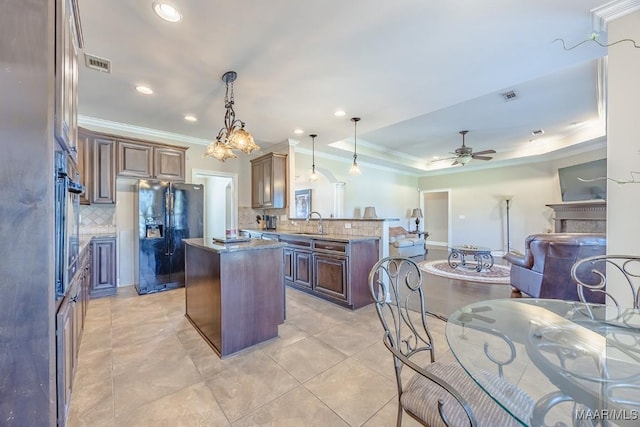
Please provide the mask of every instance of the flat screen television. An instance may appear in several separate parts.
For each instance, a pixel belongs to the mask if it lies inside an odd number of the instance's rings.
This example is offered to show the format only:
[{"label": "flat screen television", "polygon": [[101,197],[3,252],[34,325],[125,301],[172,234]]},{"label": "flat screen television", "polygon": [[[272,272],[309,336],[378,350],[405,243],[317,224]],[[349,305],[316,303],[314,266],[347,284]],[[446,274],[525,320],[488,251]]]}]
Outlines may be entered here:
[{"label": "flat screen television", "polygon": [[[606,158],[594,161],[570,166],[558,169],[558,173],[561,192],[563,202],[576,201],[606,199],[606,179],[595,179],[607,176],[607,166]],[[578,177],[584,180],[593,180],[588,182],[581,181]]]}]

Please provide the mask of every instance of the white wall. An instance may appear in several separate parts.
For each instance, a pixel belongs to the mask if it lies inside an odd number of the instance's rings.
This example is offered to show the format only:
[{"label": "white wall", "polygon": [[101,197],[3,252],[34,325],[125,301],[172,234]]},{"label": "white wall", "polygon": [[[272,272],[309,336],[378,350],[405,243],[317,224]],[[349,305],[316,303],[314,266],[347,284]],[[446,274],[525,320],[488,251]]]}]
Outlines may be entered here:
[{"label": "white wall", "polygon": [[511,249],[523,251],[525,238],[530,234],[550,232],[553,230],[552,211],[546,204],[561,202],[560,189],[557,174],[557,168],[605,157],[604,149],[591,152],[557,160],[514,166],[425,177],[420,179],[419,186],[422,191],[450,189],[451,245],[470,244],[489,247],[496,251],[504,251],[506,247],[506,204],[503,198],[508,195],[513,196],[510,206],[510,231]]},{"label": "white wall", "polygon": [[[640,140],[638,129],[638,122],[640,115],[640,49],[635,49],[630,42],[622,42],[608,48],[608,156],[607,173],[609,177],[616,179],[630,179],[629,171],[640,171]],[[640,222],[637,217],[640,210],[640,184],[621,185],[609,182],[607,189],[608,194],[607,213],[607,254],[639,254],[638,243],[640,235]],[[609,43],[628,38],[635,40],[636,44],[640,44],[640,11],[608,23],[608,39]],[[607,288],[624,301],[629,301],[629,296],[622,293],[623,289],[612,284]]]},{"label": "white wall", "polygon": [[417,193],[418,176],[397,174],[388,170],[360,163],[360,168],[363,173],[359,176],[352,176],[348,174],[350,159],[345,156],[345,161],[323,158],[316,153],[316,171],[326,171],[330,173],[331,180],[324,174],[320,173],[320,180],[314,184],[307,181],[311,171],[312,156],[296,152],[295,173],[295,181],[294,186],[296,190],[311,188],[312,192],[312,204],[313,210],[320,212],[323,217],[329,217],[334,211],[334,182],[345,182],[344,191],[343,218],[363,217],[365,207],[374,205],[378,218],[399,218],[402,226],[409,227],[411,209],[417,207],[419,202],[419,196]]}]

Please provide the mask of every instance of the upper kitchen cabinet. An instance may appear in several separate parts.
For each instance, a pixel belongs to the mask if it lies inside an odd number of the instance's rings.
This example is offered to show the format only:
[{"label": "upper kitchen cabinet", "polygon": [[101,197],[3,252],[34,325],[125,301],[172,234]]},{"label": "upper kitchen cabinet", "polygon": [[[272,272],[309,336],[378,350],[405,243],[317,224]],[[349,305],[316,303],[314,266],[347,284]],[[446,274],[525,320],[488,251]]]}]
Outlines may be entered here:
[{"label": "upper kitchen cabinet", "polygon": [[153,146],[146,144],[135,143],[126,141],[118,141],[117,147],[118,153],[118,176],[134,177],[141,178],[148,178],[152,177],[153,159]]},{"label": "upper kitchen cabinet", "polygon": [[155,177],[159,179],[165,179],[173,181],[185,181],[185,149],[162,147],[154,147],[154,165]]},{"label": "upper kitchen cabinet", "polygon": [[286,172],[287,164],[287,154],[269,153],[258,158],[251,160],[252,170],[252,208],[285,208],[287,205],[287,176]]},{"label": "upper kitchen cabinet", "polygon": [[82,34],[77,6],[77,0],[56,0],[55,5],[56,12],[55,69],[55,95],[54,134],[60,145],[77,161],[77,116],[78,94],[77,88],[78,76],[78,49],[83,47]]},{"label": "upper kitchen cabinet", "polygon": [[116,163],[115,154],[116,141],[112,138],[80,128],[78,132],[78,167],[80,174],[82,183],[85,187],[85,191],[81,198],[81,203],[86,204],[114,204],[116,196],[115,183],[115,167]]},{"label": "upper kitchen cabinet", "polygon": [[119,138],[117,142],[117,165],[118,163],[117,175],[122,177],[145,178],[152,178],[175,181],[185,181],[185,175],[186,147],[171,146],[136,140],[127,140]]}]

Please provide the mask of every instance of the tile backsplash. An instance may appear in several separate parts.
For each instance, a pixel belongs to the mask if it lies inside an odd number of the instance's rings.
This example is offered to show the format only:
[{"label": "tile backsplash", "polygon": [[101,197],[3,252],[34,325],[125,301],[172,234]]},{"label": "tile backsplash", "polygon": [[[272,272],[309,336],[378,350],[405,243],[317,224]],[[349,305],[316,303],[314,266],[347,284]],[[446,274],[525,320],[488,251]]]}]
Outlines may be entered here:
[{"label": "tile backsplash", "polygon": [[97,205],[93,205],[87,206],[83,205],[80,209],[80,224],[81,232],[87,230],[94,229],[100,229],[115,228],[116,224],[115,205],[107,205],[103,206]]}]

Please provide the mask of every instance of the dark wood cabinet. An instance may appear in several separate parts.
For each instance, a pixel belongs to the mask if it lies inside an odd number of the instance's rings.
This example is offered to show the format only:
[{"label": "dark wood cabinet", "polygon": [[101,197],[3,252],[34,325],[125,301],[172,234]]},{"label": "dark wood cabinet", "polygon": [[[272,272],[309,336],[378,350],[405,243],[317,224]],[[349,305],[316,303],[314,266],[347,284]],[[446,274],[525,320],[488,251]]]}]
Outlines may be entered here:
[{"label": "dark wood cabinet", "polygon": [[231,354],[258,343],[278,336],[278,325],[284,321],[284,288],[282,280],[282,244],[276,242],[240,243],[237,250],[221,252],[202,243],[202,239],[185,239],[185,299],[186,317],[212,347],[221,357]]},{"label": "dark wood cabinet", "polygon": [[82,182],[85,187],[85,192],[81,197],[81,204],[114,204],[116,200],[116,176],[134,178],[152,178],[175,181],[185,181],[185,171],[186,147],[174,147],[134,140],[79,128],[78,133],[78,166]]},{"label": "dark wood cabinet", "polygon": [[280,240],[289,244],[284,250],[284,284],[352,309],[356,309],[373,302],[368,285],[368,274],[373,265],[377,262],[379,255],[379,238],[360,238],[347,241],[287,234],[280,234]]},{"label": "dark wood cabinet", "polygon": [[287,154],[269,153],[258,158],[251,160],[252,180],[252,208],[285,208],[287,205],[287,176],[286,172],[287,164]]},{"label": "dark wood cabinet", "polygon": [[294,283],[300,286],[311,288],[312,286],[312,255],[311,251],[298,249],[294,251]]},{"label": "dark wood cabinet", "polygon": [[56,349],[57,393],[57,424],[64,426],[66,422],[71,395],[71,391],[73,383],[73,378],[76,361],[74,353],[74,322],[76,299],[75,295],[71,296],[71,294],[78,291],[77,285],[70,288],[70,294],[63,301],[58,310],[56,317]]},{"label": "dark wood cabinet", "polygon": [[117,172],[117,176],[140,178],[150,178],[175,181],[185,181],[185,176],[186,148],[167,146],[139,140],[122,139],[118,137],[117,144],[117,163],[118,167]]},{"label": "dark wood cabinet", "polygon": [[85,134],[79,129],[78,134],[77,148],[78,148],[77,166],[80,177],[80,181],[85,187],[84,191],[80,196],[80,204],[87,205],[91,203],[90,193],[91,175],[91,170],[90,166],[91,162],[90,153],[90,146],[89,135]]},{"label": "dark wood cabinet", "polygon": [[294,285],[297,287],[302,287],[310,290],[312,286],[313,273],[312,268],[312,239],[305,237],[299,237],[288,235],[280,236],[280,241],[287,243],[288,246],[284,249],[284,270],[283,275],[285,285]]},{"label": "dark wood cabinet", "polygon": [[117,144],[117,162],[118,166],[117,175],[121,176],[141,178],[151,178],[153,175],[152,171],[153,165],[153,147],[152,145],[123,141],[119,140]]},{"label": "dark wood cabinet", "polygon": [[91,240],[92,262],[92,277],[90,291],[90,297],[94,298],[113,295],[117,294],[117,275],[116,252],[116,237],[98,237]]},{"label": "dark wood cabinet", "polygon": [[110,138],[106,138],[99,134],[80,128],[78,132],[78,166],[82,183],[85,187],[85,192],[81,197],[81,203],[86,204],[114,204],[116,199],[115,172],[115,140]]},{"label": "dark wood cabinet", "polygon": [[91,145],[92,156],[91,167],[92,168],[90,198],[92,204],[114,204],[116,196],[115,179],[115,141],[110,139],[98,138],[94,138]]},{"label": "dark wood cabinet", "polygon": [[293,249],[289,248],[285,248],[283,251],[283,275],[285,283],[294,281],[294,270],[293,265],[294,253]]},{"label": "dark wood cabinet", "polygon": [[183,149],[179,149],[164,147],[154,147],[154,177],[158,179],[165,179],[173,181],[185,181],[185,152]]},{"label": "dark wood cabinet", "polygon": [[90,260],[91,248],[88,244],[79,256],[79,267],[76,275],[56,314],[56,359],[57,403],[57,425],[63,427],[66,423],[70,400],[84,326],[84,322],[88,305],[88,289],[90,282],[90,272],[91,264]]},{"label": "dark wood cabinet", "polygon": [[313,267],[314,273],[313,289],[317,292],[322,293],[329,297],[338,299],[347,303],[349,302],[348,295],[348,257],[341,255],[333,255],[322,253],[315,253],[313,259]]},{"label": "dark wood cabinet", "polygon": [[56,14],[55,71],[56,75],[55,88],[54,134],[57,140],[72,157],[77,160],[77,117],[78,95],[77,85],[78,81],[78,50],[82,45],[82,39],[76,0],[56,0],[55,5]]}]

